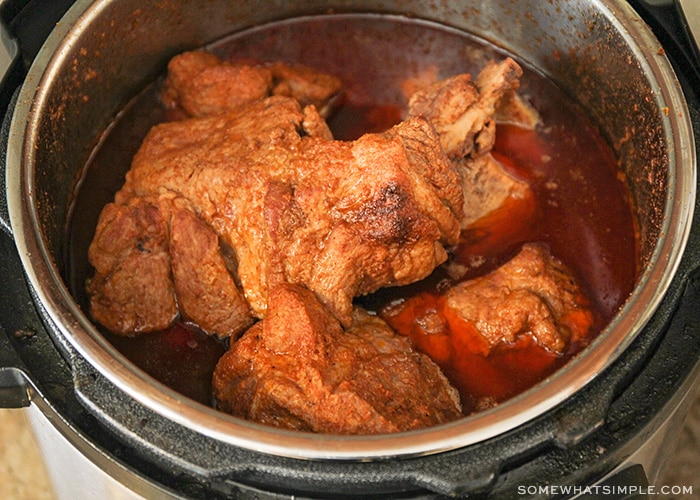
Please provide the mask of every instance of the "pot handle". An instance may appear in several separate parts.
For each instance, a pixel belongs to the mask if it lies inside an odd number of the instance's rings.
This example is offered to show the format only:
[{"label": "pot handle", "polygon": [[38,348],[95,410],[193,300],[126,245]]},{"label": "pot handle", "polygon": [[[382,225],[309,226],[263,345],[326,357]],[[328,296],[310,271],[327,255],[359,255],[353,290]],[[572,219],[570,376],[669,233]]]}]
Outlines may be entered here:
[{"label": "pot handle", "polygon": [[29,405],[32,383],[22,353],[23,347],[29,350],[35,349],[37,339],[33,334],[39,331],[39,320],[31,316],[32,306],[13,240],[4,234],[0,234],[0,275],[2,279],[0,290],[0,408],[17,408]]},{"label": "pot handle", "polygon": [[20,368],[21,362],[14,348],[10,345],[10,341],[4,329],[0,326],[0,408],[19,408],[28,406],[30,403],[28,384],[24,371]]},{"label": "pot handle", "polygon": [[17,41],[13,38],[4,22],[0,19],[0,85],[4,84],[15,62],[19,53],[19,47]]}]

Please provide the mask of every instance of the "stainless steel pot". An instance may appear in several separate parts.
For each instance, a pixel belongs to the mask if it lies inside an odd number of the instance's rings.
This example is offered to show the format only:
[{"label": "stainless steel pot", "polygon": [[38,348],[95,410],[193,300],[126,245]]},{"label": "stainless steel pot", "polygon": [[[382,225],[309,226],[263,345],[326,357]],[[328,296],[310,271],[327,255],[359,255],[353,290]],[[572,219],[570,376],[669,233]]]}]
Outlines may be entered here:
[{"label": "stainless steel pot", "polygon": [[[334,2],[309,1],[271,2],[265,9],[260,2],[213,0],[207,1],[81,0],[71,9],[46,42],[21,89],[11,125],[7,159],[7,199],[12,230],[26,274],[57,343],[80,357],[74,378],[78,394],[90,392],[91,378],[80,376],[79,367],[85,362],[133,400],[175,423],[216,441],[273,455],[313,459],[373,459],[425,455],[466,447],[512,430],[551,409],[576,394],[619,357],[651,317],[668,288],[682,256],[692,222],[696,182],[695,146],[686,102],[668,60],[648,28],[624,2],[613,0],[566,0],[542,2],[536,0],[462,1],[433,3],[347,0]],[[115,114],[135,95],[162,72],[169,57],[183,50],[203,46],[236,30],[277,19],[328,12],[330,7],[336,12],[370,11],[416,16],[464,30],[500,46],[541,71],[586,108],[615,151],[634,199],[640,234],[640,278],[634,292],[602,334],[563,369],[525,393],[493,409],[450,424],[415,432],[376,437],[333,437],[281,431],[232,418],[190,400],[161,385],[129,362],[102,337],[69,293],[62,276],[61,255],[69,203],[84,164]]]}]

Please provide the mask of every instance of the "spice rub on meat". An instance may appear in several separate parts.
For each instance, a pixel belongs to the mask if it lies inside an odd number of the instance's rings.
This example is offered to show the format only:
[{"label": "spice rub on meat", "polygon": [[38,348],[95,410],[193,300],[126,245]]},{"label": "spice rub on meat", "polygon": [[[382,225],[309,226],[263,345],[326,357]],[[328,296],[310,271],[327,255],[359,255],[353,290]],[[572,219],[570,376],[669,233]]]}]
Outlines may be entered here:
[{"label": "spice rub on meat", "polygon": [[[446,248],[458,242],[462,195],[456,170],[443,153],[433,127],[422,117],[409,118],[383,134],[368,134],[353,142],[334,141],[314,105],[303,107],[292,97],[272,96],[236,106],[233,110],[209,116],[159,124],[151,130],[134,159],[123,188],[116,194],[114,204],[127,205],[133,199],[170,193],[187,200],[193,213],[217,235],[221,247],[230,249],[235,262],[231,267],[254,317],[264,318],[268,289],[280,281],[303,284],[312,290],[346,326],[351,323],[352,298],[386,286],[402,285],[422,279],[447,258]],[[119,259],[110,259],[111,266],[99,266],[89,287],[92,305],[99,303],[102,309],[114,308],[113,317],[128,318],[138,314],[129,308],[147,302],[145,296],[154,296],[144,279],[120,282],[130,290],[102,286],[119,267]],[[90,251],[91,259],[99,259],[98,253],[115,253],[108,245],[123,246],[118,234],[114,240]],[[102,324],[116,333],[131,334],[135,331],[110,322]],[[114,224],[113,218],[103,217],[99,226]],[[122,296],[134,297],[128,304],[117,299]],[[168,260],[166,248],[160,258]]]},{"label": "spice rub on meat", "polygon": [[326,310],[313,293],[298,285],[281,284],[270,290],[268,315],[247,331],[218,362],[213,379],[214,394],[219,408],[240,417],[286,429],[337,434],[375,434],[412,430],[451,421],[461,416],[459,397],[437,366],[428,357],[413,350],[408,339],[397,335],[380,319],[359,308],[354,308],[352,326],[344,331],[339,322]]},{"label": "spice rub on meat", "polygon": [[486,274],[454,283],[442,291],[426,290],[389,303],[379,310],[379,316],[395,331],[410,338],[417,349],[426,354],[438,365],[460,391],[464,414],[490,408],[528,388],[550,373],[575,350],[586,344],[599,323],[591,304],[569,269],[551,254],[547,246],[539,243],[525,243],[515,256]]},{"label": "spice rub on meat", "polygon": [[[304,123],[313,109],[302,110],[294,99],[276,96],[246,105],[234,112],[215,117],[162,124],[153,128],[135,157],[124,186],[114,199],[117,204],[162,193],[172,193],[189,201],[193,211],[235,255],[237,279],[255,317],[264,317],[268,288],[281,281],[304,284],[317,293],[336,316],[349,325],[352,297],[389,285],[402,285],[425,277],[448,256],[444,247],[455,244],[460,232],[455,209],[461,201],[456,172],[440,152],[431,127],[421,118],[404,122],[384,134],[366,135],[351,144],[304,135]],[[92,286],[93,298],[105,296],[110,290]],[[150,294],[149,290],[137,287],[132,294]]]},{"label": "spice rub on meat", "polygon": [[541,346],[554,353],[563,354],[571,343],[584,338],[593,324],[593,317],[588,300],[569,271],[541,245],[527,243],[514,258],[487,275],[458,284],[447,291],[445,304],[446,316],[452,319],[456,330],[467,326],[475,332],[482,341],[469,343],[485,353],[495,346],[514,343],[520,335],[530,335]]},{"label": "spice rub on meat", "polygon": [[256,65],[224,61],[211,53],[203,51],[190,51],[178,55],[169,60],[167,77],[163,85],[162,100],[166,108],[179,111],[186,117],[201,117],[222,114],[233,110],[239,106],[274,95],[288,96],[297,100],[301,106],[313,105],[322,116],[327,116],[341,93],[342,84],[338,78],[301,65],[290,65],[279,62],[267,65]]},{"label": "spice rub on meat", "polygon": [[249,307],[236,283],[220,247],[218,237],[194,212],[188,201],[171,193],[159,195],[129,198],[124,204],[113,203],[106,206],[100,216],[96,233],[89,250],[89,258],[97,272],[88,285],[88,291],[91,295],[91,313],[94,319],[116,332],[132,335],[165,329],[180,315],[185,320],[194,322],[206,332],[224,337],[241,331],[252,323]]}]

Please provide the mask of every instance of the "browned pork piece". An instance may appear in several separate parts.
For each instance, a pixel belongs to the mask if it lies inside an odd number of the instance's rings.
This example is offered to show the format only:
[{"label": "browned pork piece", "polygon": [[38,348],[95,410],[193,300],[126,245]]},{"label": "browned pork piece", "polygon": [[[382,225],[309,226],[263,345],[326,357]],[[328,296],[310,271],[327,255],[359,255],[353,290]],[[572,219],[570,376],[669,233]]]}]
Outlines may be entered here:
[{"label": "browned pork piece", "polygon": [[[345,325],[351,322],[352,298],[385,286],[406,284],[423,278],[448,257],[444,246],[455,245],[459,234],[458,216],[462,202],[457,173],[442,152],[433,129],[422,117],[403,122],[384,134],[369,134],[353,142],[334,141],[311,134],[308,130],[328,130],[312,106],[302,109],[296,100],[276,95],[213,117],[165,123],[152,128],[135,157],[124,187],[114,198],[117,205],[134,203],[133,199],[170,193],[189,201],[193,211],[235,255],[237,279],[256,317],[265,316],[268,288],[280,282],[302,283],[314,291]],[[98,270],[91,291],[93,303],[105,294],[100,285],[120,264],[118,256],[111,259],[112,267],[103,266]],[[133,297],[134,304],[146,301],[145,296],[155,292],[140,285],[118,291],[121,295]],[[99,259],[100,252],[114,253],[107,245],[91,250],[91,259]],[[117,234],[113,245],[122,245]]]},{"label": "browned pork piece", "polygon": [[219,408],[236,416],[286,429],[336,434],[379,434],[417,429],[450,421],[462,416],[459,397],[437,366],[428,357],[413,350],[408,339],[397,335],[380,319],[359,309],[354,310],[352,327],[344,331],[339,323],[316,298],[313,293],[298,285],[282,284],[270,290],[268,316],[248,330],[219,361],[213,377],[214,394]]},{"label": "browned pork piece", "polygon": [[218,237],[192,210],[188,201],[167,193],[159,196],[130,198],[125,204],[110,204],[101,213],[96,234],[89,250],[89,259],[97,271],[88,284],[92,316],[112,332],[129,335],[166,329],[179,314],[185,319],[196,323],[208,333],[225,336],[239,333],[253,322],[248,305],[233,279],[219,247]]},{"label": "browned pork piece", "polygon": [[88,282],[87,289],[91,299],[90,310],[92,317],[113,332],[129,334],[166,328],[176,318],[178,311],[171,275],[168,226],[169,208],[162,209],[158,199],[135,198],[124,204],[108,204],[101,213],[95,235],[89,249],[88,258],[96,270],[95,276]]},{"label": "browned pork piece", "polygon": [[291,65],[277,62],[269,65],[257,64],[233,63],[222,60],[212,53],[201,51],[190,51],[175,56],[168,62],[168,74],[163,86],[162,99],[167,108],[178,109],[191,117],[210,116],[225,113],[245,104],[273,95],[281,95],[295,98],[303,106],[314,105],[322,116],[326,116],[331,111],[333,103],[341,91],[341,81],[337,78],[301,65]]},{"label": "browned pork piece", "polygon": [[409,116],[422,116],[428,119],[438,133],[443,148],[457,168],[461,178],[464,192],[463,217],[460,224],[463,229],[501,206],[508,196],[524,198],[530,189],[526,183],[510,175],[490,154],[495,141],[495,130],[497,118],[520,126],[533,128],[538,120],[537,113],[524,102],[516,93],[522,73],[520,66],[510,57],[500,62],[490,62],[479,74],[475,81],[469,74],[461,74],[440,81],[414,93],[409,100]]},{"label": "browned pork piece", "polygon": [[450,158],[474,157],[489,152],[495,142],[496,111],[503,97],[512,94],[519,88],[519,80],[522,74],[522,69],[513,59],[507,58],[498,63],[491,61],[479,74],[475,82],[469,74],[460,74],[447,78],[414,93],[409,100],[408,116],[422,116],[428,119],[438,132],[444,150]]},{"label": "browned pork piece", "polygon": [[571,274],[560,261],[550,255],[547,249],[542,245],[527,243],[514,258],[488,275],[456,285],[446,293],[446,310],[450,315],[470,324],[483,339],[485,353],[499,344],[511,344],[521,335],[531,335],[538,344],[555,353],[563,353],[572,342],[584,337],[594,322],[589,302]]},{"label": "browned pork piece", "polygon": [[[504,184],[498,177],[482,175],[483,167],[498,167],[486,152],[492,145],[493,116],[500,98],[517,88],[518,66],[511,59],[485,69],[471,88],[466,77],[456,77],[458,95],[449,84],[437,84],[412,101],[411,116],[383,134],[366,134],[353,142],[335,141],[317,106],[326,107],[338,90],[334,79],[307,69],[287,65],[249,66],[232,64],[200,51],[181,55],[171,61],[163,95],[164,102],[196,117],[155,125],[135,156],[125,184],[100,220],[89,258],[97,270],[89,288],[92,315],[112,331],[127,335],[155,330],[178,314],[197,323],[205,315],[193,313],[200,293],[208,298],[206,330],[220,335],[235,334],[249,321],[248,308],[257,319],[266,315],[268,289],[284,282],[301,284],[311,289],[346,327],[352,322],[352,298],[389,286],[403,285],[423,279],[447,258],[447,249],[458,242],[461,227],[493,206],[492,184]],[[132,208],[165,197],[186,200],[189,222],[196,221],[197,232],[208,235],[205,255],[213,260],[218,249],[222,252],[215,269],[228,271],[229,277],[181,265],[172,234],[184,241],[183,234],[160,203],[163,236],[155,252],[144,252],[142,241],[151,231]],[[247,307],[215,315],[213,305],[230,302],[236,293],[244,296]],[[467,157],[450,160],[441,146],[456,135],[461,137],[455,151]],[[226,282],[221,298],[206,288]],[[187,272],[194,274],[192,284],[185,288]],[[125,276],[128,270],[141,276],[129,280]],[[149,306],[157,319],[147,320]]]}]

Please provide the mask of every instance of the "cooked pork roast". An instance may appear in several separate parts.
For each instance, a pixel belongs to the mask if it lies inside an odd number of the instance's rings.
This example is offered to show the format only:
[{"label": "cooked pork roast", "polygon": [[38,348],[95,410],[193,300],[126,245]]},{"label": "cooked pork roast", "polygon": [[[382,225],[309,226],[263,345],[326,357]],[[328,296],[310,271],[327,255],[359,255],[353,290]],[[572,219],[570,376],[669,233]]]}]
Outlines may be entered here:
[{"label": "cooked pork roast", "polygon": [[[265,317],[268,289],[282,282],[302,284],[312,290],[345,326],[351,325],[352,299],[383,287],[405,285],[426,277],[447,258],[447,248],[456,244],[463,221],[478,219],[479,214],[464,215],[464,181],[471,178],[471,189],[486,192],[477,185],[488,177],[459,174],[466,160],[450,161],[442,145],[445,135],[462,134],[462,143],[473,144],[477,135],[491,137],[497,97],[515,89],[519,66],[509,59],[487,68],[477,81],[484,92],[483,103],[477,86],[471,85],[467,103],[451,114],[458,91],[449,90],[450,99],[417,97],[408,118],[383,134],[366,134],[354,142],[334,141],[316,106],[324,108],[339,91],[336,81],[312,71],[279,65],[252,67],[224,62],[209,54],[197,52],[180,55],[171,61],[163,95],[166,103],[196,117],[160,124],[149,133],[135,157],[123,188],[114,196],[116,206],[140,205],[138,198],[154,198],[166,194],[187,200],[189,212],[218,237],[220,248],[229,250],[232,275],[255,318]],[[127,211],[110,205],[100,220],[90,258],[97,271],[89,286],[93,316],[112,332],[130,335],[161,329],[175,303],[183,308],[182,286],[171,295],[163,291],[174,287],[170,248],[166,243],[158,253],[124,254],[121,248],[139,249],[138,235],[118,231],[108,226],[129,224],[108,214]],[[219,335],[237,335],[248,323],[245,308],[236,307],[234,322],[229,314],[200,326]],[[159,260],[146,266],[157,268],[159,279],[149,280],[159,291],[151,290],[148,278],[116,279],[138,254],[138,261]],[[193,273],[190,279],[193,289],[203,289],[211,278]],[[483,145],[477,154],[472,146],[464,150],[481,164],[489,146]],[[147,320],[146,304],[152,303],[154,319]],[[435,103],[431,114],[425,100]],[[194,314],[183,314],[199,324]],[[486,202],[466,205],[487,207]],[[451,119],[459,127],[448,127]]]},{"label": "cooked pork roast", "polygon": [[[368,133],[353,141],[335,141],[326,121],[343,97],[340,80],[300,65],[231,63],[203,51],[183,53],[170,61],[161,97],[171,119],[152,128],[134,158],[125,183],[101,214],[88,256],[96,272],[87,285],[92,317],[115,335],[132,336],[163,330],[177,320],[192,323],[211,335],[230,338],[230,348],[218,363],[212,382],[218,407],[237,416],[289,429],[342,434],[398,432],[448,422],[463,415],[459,395],[431,358],[415,350],[410,339],[393,331],[385,321],[355,304],[355,298],[383,289],[421,281],[447,260],[461,233],[512,197],[525,196],[530,187],[514,177],[489,153],[494,145],[496,118],[532,128],[540,118],[516,93],[522,71],[512,59],[489,63],[475,79],[464,73],[419,89],[409,101],[405,119],[382,133]],[[548,350],[560,352],[579,334],[586,317],[585,299],[563,266],[537,245],[526,245],[517,257],[485,277],[454,285],[446,294],[445,306],[451,316],[474,325],[488,349],[528,332]]]},{"label": "cooked pork roast", "polygon": [[416,429],[450,421],[462,416],[459,397],[437,366],[426,355],[415,352],[407,338],[396,334],[380,319],[359,308],[354,308],[352,326],[344,331],[341,324],[329,313],[312,292],[298,285],[281,284],[270,290],[268,314],[245,333],[219,361],[213,376],[214,394],[219,408],[240,417],[289,429],[338,434],[376,434]]}]

